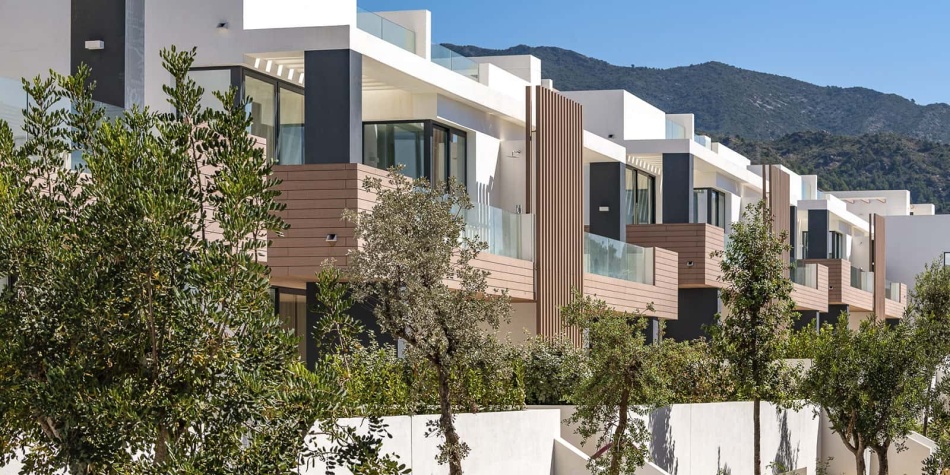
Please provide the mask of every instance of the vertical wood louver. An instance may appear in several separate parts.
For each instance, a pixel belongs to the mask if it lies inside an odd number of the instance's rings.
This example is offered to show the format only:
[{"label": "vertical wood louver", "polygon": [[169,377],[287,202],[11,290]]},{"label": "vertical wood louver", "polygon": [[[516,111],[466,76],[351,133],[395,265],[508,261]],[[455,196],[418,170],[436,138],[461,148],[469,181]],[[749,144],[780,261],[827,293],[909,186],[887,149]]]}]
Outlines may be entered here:
[{"label": "vertical wood louver", "polygon": [[560,309],[570,301],[572,288],[583,292],[583,139],[582,106],[551,89],[535,85],[534,96],[535,133],[532,145],[535,159],[535,197],[536,253],[537,323],[538,333],[547,336],[555,336],[566,330],[568,336],[576,342],[581,340],[581,333],[575,329],[565,329],[561,322]]}]

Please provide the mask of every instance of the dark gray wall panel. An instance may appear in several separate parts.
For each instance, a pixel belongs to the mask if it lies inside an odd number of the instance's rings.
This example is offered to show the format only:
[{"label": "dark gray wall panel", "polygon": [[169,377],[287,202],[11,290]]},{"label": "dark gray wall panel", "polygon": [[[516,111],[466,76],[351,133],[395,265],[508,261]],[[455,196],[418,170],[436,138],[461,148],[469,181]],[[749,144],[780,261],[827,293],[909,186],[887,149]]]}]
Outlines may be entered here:
[{"label": "dark gray wall panel", "polygon": [[[92,95],[95,100],[120,107],[125,107],[126,77],[126,0],[71,0],[71,67],[73,72],[77,71],[80,64],[87,64],[92,70],[91,79],[96,82],[96,88]],[[103,50],[85,50],[85,41],[102,40],[106,44]]]},{"label": "dark gray wall panel", "polygon": [[808,210],[808,246],[806,259],[828,259],[829,254],[828,247],[829,219],[829,215],[827,210]]},{"label": "dark gray wall panel", "polygon": [[851,310],[849,305],[829,305],[827,313],[820,313],[819,317],[820,325],[828,324],[835,325],[839,322],[842,313],[847,313]]},{"label": "dark gray wall panel", "polygon": [[[626,241],[625,202],[623,195],[625,187],[625,164],[617,162],[613,163],[590,163],[589,209],[590,223],[590,233],[625,242]],[[600,207],[607,207],[609,211],[600,211]]]},{"label": "dark gray wall panel", "polygon": [[346,163],[362,163],[362,55],[352,50],[342,50],[308,51],[304,52],[305,66],[305,164]]},{"label": "dark gray wall panel", "polygon": [[813,328],[817,333],[820,323],[820,313],[817,311],[798,311],[793,324],[793,329],[798,331],[804,328]]},{"label": "dark gray wall panel", "polygon": [[663,338],[670,338],[676,341],[687,341],[702,338],[709,338],[703,327],[715,323],[715,315],[721,311],[721,302],[718,288],[698,288],[696,289],[679,289],[678,302],[679,314],[677,320],[667,322]]},{"label": "dark gray wall panel", "polygon": [[663,169],[662,182],[663,224],[689,223],[693,215],[693,182],[694,160],[692,154],[663,154]]}]

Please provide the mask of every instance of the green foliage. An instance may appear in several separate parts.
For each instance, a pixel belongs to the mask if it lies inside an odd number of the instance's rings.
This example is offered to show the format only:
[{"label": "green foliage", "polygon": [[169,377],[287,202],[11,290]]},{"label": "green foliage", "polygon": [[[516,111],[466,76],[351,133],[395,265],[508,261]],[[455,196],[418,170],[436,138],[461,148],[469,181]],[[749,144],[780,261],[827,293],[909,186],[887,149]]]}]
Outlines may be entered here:
[{"label": "green foliage", "polygon": [[788,340],[794,312],[794,303],[791,298],[792,282],[783,274],[790,268],[781,255],[789,248],[785,235],[775,235],[772,230],[772,218],[762,201],[747,206],[740,221],[734,224],[731,242],[725,252],[717,253],[722,259],[723,280],[728,286],[722,290],[721,297],[729,316],[717,315],[718,324],[708,328],[711,338],[711,347],[721,361],[728,362],[736,387],[737,397],[756,400],[761,399],[779,402],[785,400],[788,378],[786,369],[780,358]]},{"label": "green foliage", "polygon": [[[283,231],[270,163],[247,132],[251,122],[244,109],[250,99],[239,98],[233,90],[217,94],[221,110],[202,109],[198,103],[204,92],[187,75],[196,53],[172,50],[161,53],[172,83],[164,88],[175,115],[134,108],[110,123],[92,101],[88,68],[80,68],[76,76],[23,81],[30,99],[24,118],[29,141],[17,147],[7,124],[0,124],[0,274],[14,278],[0,294],[0,463],[26,450],[24,473],[52,474],[67,470],[74,475],[124,473],[242,474],[285,473],[308,459],[300,453],[314,420],[323,420],[340,453],[314,451],[311,455],[336,464],[344,454],[350,462],[371,465],[372,439],[334,428],[333,418],[341,398],[337,386],[307,373],[296,363],[296,345],[275,316],[269,293],[268,268],[258,260],[269,232]],[[68,171],[63,165],[69,155],[81,157],[85,167]]]},{"label": "green foliage", "polygon": [[585,297],[575,290],[572,302],[562,309],[562,317],[567,325],[585,330],[589,345],[586,377],[579,382],[571,398],[576,405],[576,411],[569,419],[586,443],[596,436],[598,447],[609,447],[604,456],[590,459],[589,468],[609,474],[632,473],[645,463],[648,452],[649,433],[644,418],[652,409],[664,405],[671,397],[669,390],[671,375],[664,366],[667,346],[646,344],[645,333],[647,321],[642,313],[629,314],[612,311],[603,301]]},{"label": "green foliage", "polygon": [[[405,341],[414,353],[431,367],[436,376],[441,416],[432,429],[431,434],[444,437],[439,460],[448,463],[451,475],[461,474],[461,461],[469,450],[455,430],[452,403],[461,399],[454,391],[461,379],[468,382],[461,387],[477,387],[483,393],[491,392],[491,381],[482,379],[487,369],[504,361],[498,343],[483,330],[498,327],[499,322],[510,318],[510,303],[506,294],[492,295],[487,286],[487,271],[475,268],[470,262],[488,246],[483,242],[464,236],[465,224],[463,213],[472,207],[467,190],[453,179],[448,183],[431,184],[427,179],[413,180],[392,169],[385,182],[377,178],[366,178],[362,188],[378,197],[372,212],[347,211],[344,217],[355,224],[354,235],[362,244],[349,255],[350,275],[356,299],[370,299],[374,305],[374,314],[383,332]],[[445,281],[453,281],[453,289]]]},{"label": "green foliage", "polygon": [[849,329],[846,317],[837,326],[824,326],[816,342],[813,363],[803,382],[803,391],[809,401],[825,410],[833,429],[856,458],[856,468],[860,474],[864,466],[863,454],[867,447],[875,451],[882,466],[886,467],[887,448],[916,428],[917,420],[926,402],[928,375],[926,354],[916,344],[917,331],[909,324],[890,325],[882,321],[865,320],[858,331]]},{"label": "green foliage", "polygon": [[668,373],[675,376],[670,382],[671,404],[695,404],[733,401],[736,390],[730,366],[716,357],[707,341],[700,339],[692,341],[676,342],[664,340],[662,344],[666,347],[664,365]]},{"label": "green foliage", "polygon": [[529,405],[559,405],[570,404],[572,395],[580,381],[588,377],[584,352],[566,338],[555,338],[535,337],[528,340],[521,349],[520,356],[523,366],[525,389],[525,403]]}]

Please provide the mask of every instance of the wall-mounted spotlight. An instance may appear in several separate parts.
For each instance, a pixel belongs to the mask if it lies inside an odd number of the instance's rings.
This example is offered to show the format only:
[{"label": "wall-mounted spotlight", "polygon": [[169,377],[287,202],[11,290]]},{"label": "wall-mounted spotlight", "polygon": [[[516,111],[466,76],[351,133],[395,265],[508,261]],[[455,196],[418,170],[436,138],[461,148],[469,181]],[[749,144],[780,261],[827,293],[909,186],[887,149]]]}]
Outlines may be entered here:
[{"label": "wall-mounted spotlight", "polygon": [[691,268],[694,267],[694,262],[692,261],[687,261],[687,267]]},{"label": "wall-mounted spotlight", "polygon": [[104,41],[100,40],[88,40],[90,41],[85,41],[84,46],[86,50],[104,50]]},{"label": "wall-mounted spotlight", "polygon": [[511,158],[521,158],[522,150],[515,150],[511,151],[508,157]]},{"label": "wall-mounted spotlight", "polygon": [[229,23],[225,21],[221,22],[219,22],[216,27],[219,31],[225,31],[229,29]]},{"label": "wall-mounted spotlight", "polygon": [[599,212],[608,212],[610,211],[610,207],[608,206],[600,206],[599,208]]},{"label": "wall-mounted spotlight", "polygon": [[338,239],[337,234],[333,233],[326,235],[326,242],[337,242]]}]

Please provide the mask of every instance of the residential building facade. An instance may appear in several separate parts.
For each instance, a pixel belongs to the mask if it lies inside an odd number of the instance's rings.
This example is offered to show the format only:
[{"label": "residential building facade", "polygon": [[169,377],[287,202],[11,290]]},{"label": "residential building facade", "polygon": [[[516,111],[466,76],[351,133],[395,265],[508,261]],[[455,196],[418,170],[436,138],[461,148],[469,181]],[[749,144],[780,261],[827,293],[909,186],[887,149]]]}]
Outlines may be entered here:
[{"label": "residential building facade", "polygon": [[[348,253],[356,247],[352,224],[342,220],[343,209],[371,210],[377,198],[360,187],[366,177],[383,177],[389,167],[400,166],[405,174],[438,182],[453,178],[464,184],[475,206],[466,214],[467,232],[489,244],[474,264],[491,272],[489,287],[512,297],[513,319],[500,333],[516,342],[530,335],[553,336],[565,332],[579,342],[580,333],[561,324],[559,312],[575,288],[621,311],[645,310],[651,319],[650,338],[659,338],[660,321],[666,321],[666,335],[680,339],[697,338],[723,309],[719,295],[724,284],[715,252],[726,249],[733,226],[747,205],[766,198],[775,219],[775,231],[788,235],[796,306],[803,322],[833,321],[842,310],[900,319],[906,299],[906,283],[888,282],[885,212],[864,213],[834,195],[818,191],[815,176],[800,176],[782,166],[762,166],[696,132],[693,114],[667,114],[626,91],[561,92],[543,78],[541,61],[531,56],[465,58],[432,41],[432,17],[429,11],[366,12],[352,0],[229,0],[146,2],[142,0],[20,0],[10,3],[18,11],[0,20],[0,77],[31,77],[51,69],[67,74],[83,63],[93,66],[97,100],[120,109],[138,104],[169,112],[161,87],[171,80],[161,65],[160,49],[198,47],[193,79],[208,91],[205,105],[216,107],[211,91],[234,87],[253,99],[247,110],[253,120],[251,130],[274,161],[288,229],[283,236],[272,235],[268,255],[276,310],[302,338],[301,352],[311,363],[316,356],[308,330],[320,316],[313,312],[315,275],[328,258],[345,269]],[[15,122],[22,99],[13,87],[0,86],[1,116]],[[38,22],[50,25],[50,34],[38,42],[22,28]],[[362,307],[353,312],[371,323],[371,309]]]}]

